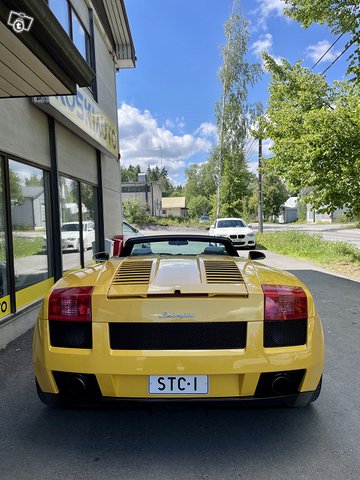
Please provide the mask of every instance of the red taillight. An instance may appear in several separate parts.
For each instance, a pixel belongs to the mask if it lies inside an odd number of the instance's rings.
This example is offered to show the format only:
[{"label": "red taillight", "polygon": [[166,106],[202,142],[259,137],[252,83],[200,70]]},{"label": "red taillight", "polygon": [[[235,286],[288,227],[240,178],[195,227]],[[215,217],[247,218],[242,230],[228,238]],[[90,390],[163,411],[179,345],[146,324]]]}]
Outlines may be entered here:
[{"label": "red taillight", "polygon": [[87,286],[85,287],[76,287],[55,289],[51,294],[49,298],[49,303],[48,320],[59,320],[83,322],[91,322],[92,318],[91,311],[91,296],[94,286]]},{"label": "red taillight", "polygon": [[307,299],[305,291],[301,287],[295,286],[269,285],[263,285],[262,287],[265,297],[264,320],[290,320],[307,318],[308,314],[307,305]]}]

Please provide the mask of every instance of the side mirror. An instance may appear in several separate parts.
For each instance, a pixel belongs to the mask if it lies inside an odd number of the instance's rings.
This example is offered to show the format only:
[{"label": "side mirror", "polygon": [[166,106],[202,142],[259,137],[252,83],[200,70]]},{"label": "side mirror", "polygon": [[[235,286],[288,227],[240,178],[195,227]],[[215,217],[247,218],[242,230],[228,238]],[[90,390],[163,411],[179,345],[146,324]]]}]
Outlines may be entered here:
[{"label": "side mirror", "polygon": [[249,260],[261,260],[266,258],[266,256],[263,252],[254,250],[253,250],[249,252],[248,256]]},{"label": "side mirror", "polygon": [[253,228],[252,224],[248,224],[249,229],[250,228]]},{"label": "side mirror", "polygon": [[93,258],[95,262],[104,262],[109,260],[110,256],[109,252],[105,252],[106,251],[102,252],[98,252],[94,254]]}]

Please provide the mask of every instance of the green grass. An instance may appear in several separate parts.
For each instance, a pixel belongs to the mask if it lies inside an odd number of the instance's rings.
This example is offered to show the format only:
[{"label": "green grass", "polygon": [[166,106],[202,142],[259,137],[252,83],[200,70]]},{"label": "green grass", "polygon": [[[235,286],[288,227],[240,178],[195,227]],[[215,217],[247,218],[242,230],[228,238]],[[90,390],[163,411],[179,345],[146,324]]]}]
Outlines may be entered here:
[{"label": "green grass", "polygon": [[326,266],[341,264],[352,264],[355,266],[360,266],[360,250],[350,244],[343,242],[332,242],[324,240],[319,236],[303,232],[290,231],[286,232],[276,232],[257,234],[257,242],[258,246],[262,246],[276,253],[292,256],[298,258],[310,260]]},{"label": "green grass", "polygon": [[23,238],[17,237],[19,238],[14,238],[13,244],[14,254],[14,258],[19,258],[38,254],[43,252],[43,239],[38,237],[39,238]]}]

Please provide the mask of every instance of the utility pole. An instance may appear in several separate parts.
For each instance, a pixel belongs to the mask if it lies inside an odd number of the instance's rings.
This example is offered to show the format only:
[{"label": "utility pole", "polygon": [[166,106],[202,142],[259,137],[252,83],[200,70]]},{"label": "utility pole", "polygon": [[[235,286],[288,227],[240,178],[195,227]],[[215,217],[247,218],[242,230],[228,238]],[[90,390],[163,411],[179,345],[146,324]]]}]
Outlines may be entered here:
[{"label": "utility pole", "polygon": [[258,232],[263,233],[263,219],[262,186],[262,138],[259,138],[258,160],[258,188],[259,192],[258,199]]}]

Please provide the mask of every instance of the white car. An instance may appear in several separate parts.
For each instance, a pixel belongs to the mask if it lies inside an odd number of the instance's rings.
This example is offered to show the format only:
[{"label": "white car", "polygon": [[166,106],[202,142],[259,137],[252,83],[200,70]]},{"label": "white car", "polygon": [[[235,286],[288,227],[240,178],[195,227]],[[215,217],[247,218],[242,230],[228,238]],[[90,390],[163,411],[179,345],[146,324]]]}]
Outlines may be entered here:
[{"label": "white car", "polygon": [[[61,229],[61,236],[62,250],[73,250],[80,251],[80,239],[79,222],[68,222],[62,224]],[[95,240],[95,235],[94,222],[90,221],[83,221],[83,239],[84,251],[92,247],[92,244]]]},{"label": "white car", "polygon": [[229,238],[233,243],[235,247],[256,248],[256,235],[252,229],[247,225],[245,221],[240,218],[221,218],[216,220],[215,220],[214,224],[211,225],[209,229],[209,235],[216,236],[220,236]]}]

